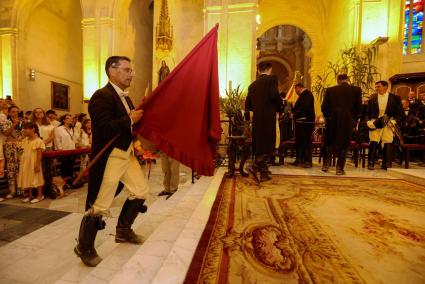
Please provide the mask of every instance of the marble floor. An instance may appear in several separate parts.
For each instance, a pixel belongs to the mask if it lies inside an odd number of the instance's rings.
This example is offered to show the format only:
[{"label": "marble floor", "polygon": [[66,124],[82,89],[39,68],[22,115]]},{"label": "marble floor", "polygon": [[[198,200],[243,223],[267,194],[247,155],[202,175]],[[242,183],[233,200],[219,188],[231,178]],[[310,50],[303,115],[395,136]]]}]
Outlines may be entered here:
[{"label": "marble floor", "polygon": [[[46,217],[38,217],[37,225],[15,238],[3,238],[5,232],[0,229],[0,270],[0,283],[179,283],[183,281],[197,244],[207,221],[217,191],[226,169],[219,168],[214,177],[202,177],[191,184],[191,170],[185,167],[181,167],[181,182],[178,192],[169,199],[156,196],[162,189],[162,172],[159,164],[153,164],[149,181],[150,191],[147,201],[148,212],[139,216],[134,225],[135,231],[148,239],[142,246],[114,243],[115,225],[123,202],[127,196],[124,192],[114,200],[110,217],[106,218],[107,228],[99,232],[96,241],[96,247],[103,260],[96,268],[86,268],[72,252],[83,212],[87,187],[70,191],[64,198],[53,200],[45,200],[37,204],[24,204],[18,199],[2,202],[0,208],[0,224],[2,229],[11,229],[17,223],[6,213],[17,208],[43,209],[49,211],[58,218],[49,217],[50,222],[45,221]],[[389,171],[378,170],[370,171],[347,164],[347,176],[379,178],[400,178],[419,183],[425,181],[425,169],[413,166],[411,170],[393,169]],[[328,176],[332,178],[336,178],[333,172],[323,173],[315,160],[313,168],[304,169],[291,166],[271,167],[271,171],[275,174]]]}]

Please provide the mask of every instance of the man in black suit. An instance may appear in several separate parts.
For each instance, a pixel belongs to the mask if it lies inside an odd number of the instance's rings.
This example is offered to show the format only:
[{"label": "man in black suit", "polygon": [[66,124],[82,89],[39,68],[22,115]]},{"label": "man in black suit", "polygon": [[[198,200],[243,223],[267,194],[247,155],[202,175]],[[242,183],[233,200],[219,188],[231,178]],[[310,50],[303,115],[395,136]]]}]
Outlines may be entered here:
[{"label": "man in black suit", "polygon": [[[245,121],[250,122],[250,111],[253,111],[252,130],[252,148],[255,155],[254,166],[247,168],[257,182],[257,183],[269,180],[272,178],[268,175],[267,162],[275,150],[276,130],[276,113],[283,110],[283,103],[279,95],[277,77],[272,75],[272,65],[268,62],[262,62],[258,64],[259,77],[248,87],[248,94],[245,103]],[[260,179],[259,179],[256,172],[260,172]]]},{"label": "man in black suit", "polygon": [[148,191],[148,186],[144,178],[144,174],[134,154],[132,130],[132,125],[138,122],[143,114],[143,110],[134,110],[133,104],[125,91],[130,85],[133,74],[130,59],[123,56],[112,56],[106,60],[105,69],[109,79],[109,84],[94,93],[89,103],[88,108],[92,123],[92,155],[96,156],[108,143],[114,137],[119,135],[117,139],[109,146],[90,170],[89,175],[88,193],[86,203],[86,212],[81,223],[77,245],[73,250],[87,266],[95,266],[102,260],[98,255],[94,246],[97,231],[103,229],[106,224],[102,220],[102,215],[106,214],[112,203],[115,195],[124,187],[128,190],[129,196],[122,208],[117,224],[115,242],[143,243],[143,238],[135,234],[131,227],[138,214],[147,208],[143,205]]},{"label": "man in black suit", "polygon": [[294,106],[292,111],[295,124],[296,159],[293,165],[303,166],[305,168],[312,168],[312,155],[311,136],[314,130],[315,117],[314,106],[314,99],[313,95],[310,91],[306,89],[302,83],[295,84],[295,91],[299,96]]},{"label": "man in black suit", "polygon": [[403,110],[400,97],[388,92],[388,83],[385,81],[379,81],[375,83],[375,89],[377,93],[371,96],[369,100],[366,117],[367,121],[367,125],[369,128],[369,135],[370,143],[368,157],[368,169],[373,170],[378,147],[381,142],[383,146],[383,152],[382,169],[391,168],[393,156],[393,142],[394,134],[392,129],[388,126],[388,121],[395,125],[401,125],[401,120],[403,116]]},{"label": "man in black suit", "polygon": [[345,74],[339,74],[337,77],[337,81],[338,85],[331,87],[326,90],[325,96],[321,108],[323,114],[326,120],[326,131],[324,153],[324,159],[322,171],[327,172],[330,166],[331,154],[337,151],[338,157],[336,168],[336,175],[344,175],[345,173],[344,169],[346,160],[347,151],[351,141],[354,126],[362,107],[362,92],[360,88],[349,84],[349,77]]},{"label": "man in black suit", "polygon": [[419,108],[421,106],[421,102],[420,97],[418,100],[416,93],[414,91],[410,91],[408,94],[409,107],[414,110]]}]

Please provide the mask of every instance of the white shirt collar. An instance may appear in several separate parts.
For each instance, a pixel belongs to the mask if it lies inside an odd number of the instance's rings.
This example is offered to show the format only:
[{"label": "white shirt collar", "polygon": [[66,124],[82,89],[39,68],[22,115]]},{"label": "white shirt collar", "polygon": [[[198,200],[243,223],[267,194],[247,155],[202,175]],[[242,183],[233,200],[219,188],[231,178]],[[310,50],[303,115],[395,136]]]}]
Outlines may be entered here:
[{"label": "white shirt collar", "polygon": [[113,87],[117,93],[120,97],[124,96],[128,96],[128,91],[124,91],[120,88],[110,81],[109,82]]}]

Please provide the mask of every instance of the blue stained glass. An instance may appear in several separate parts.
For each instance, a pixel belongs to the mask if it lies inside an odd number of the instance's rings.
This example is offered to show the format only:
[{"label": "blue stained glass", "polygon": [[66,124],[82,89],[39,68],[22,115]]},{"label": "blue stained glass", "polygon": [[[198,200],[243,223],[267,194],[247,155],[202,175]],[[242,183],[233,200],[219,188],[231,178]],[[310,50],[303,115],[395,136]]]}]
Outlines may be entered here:
[{"label": "blue stained glass", "polygon": [[414,0],[413,3],[412,16],[412,20],[411,18],[412,23],[410,47],[410,53],[413,54],[418,54],[422,52],[423,36],[423,24],[424,4],[424,0]]}]

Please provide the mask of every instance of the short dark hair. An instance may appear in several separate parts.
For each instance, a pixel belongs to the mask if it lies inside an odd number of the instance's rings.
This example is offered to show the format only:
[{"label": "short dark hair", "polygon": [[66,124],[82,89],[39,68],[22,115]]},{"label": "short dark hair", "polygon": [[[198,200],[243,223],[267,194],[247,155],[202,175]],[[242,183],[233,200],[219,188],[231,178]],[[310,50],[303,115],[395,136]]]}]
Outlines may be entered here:
[{"label": "short dark hair", "polygon": [[46,115],[53,114],[57,115],[56,114],[56,112],[54,110],[50,109],[46,111]]},{"label": "short dark hair", "polygon": [[30,111],[26,111],[25,114],[26,115],[31,115],[32,113],[32,111],[28,110]]},{"label": "short dark hair", "polygon": [[82,122],[85,116],[86,118],[87,114],[85,113],[81,113],[79,114],[78,115],[78,121]]},{"label": "short dark hair", "polygon": [[304,84],[302,83],[298,83],[294,85],[296,86],[294,87],[303,88],[304,88]]},{"label": "short dark hair", "polygon": [[23,125],[23,129],[35,129],[35,133],[40,137],[39,129],[37,124],[35,122],[29,121],[31,122],[25,122]]},{"label": "short dark hair", "polygon": [[132,61],[127,57],[125,56],[110,56],[106,61],[105,66],[105,70],[108,77],[109,79],[109,72],[108,72],[110,67],[118,67],[119,65],[119,61],[123,61],[122,60],[130,62]]},{"label": "short dark hair", "polygon": [[265,71],[271,68],[272,66],[273,65],[269,62],[265,62],[267,61],[263,62],[260,62],[258,65],[258,70],[261,72]]},{"label": "short dark hair", "polygon": [[385,87],[388,87],[388,82],[387,82],[383,80],[379,80],[381,81],[377,81],[375,84],[375,85],[380,84]]},{"label": "short dark hair", "polygon": [[348,80],[348,75],[344,73],[345,74],[338,74],[337,76],[337,80],[340,81],[344,80]]},{"label": "short dark hair", "polygon": [[18,109],[19,112],[19,107],[16,105],[12,105],[8,107],[8,112],[10,112],[10,110],[15,108]]}]

